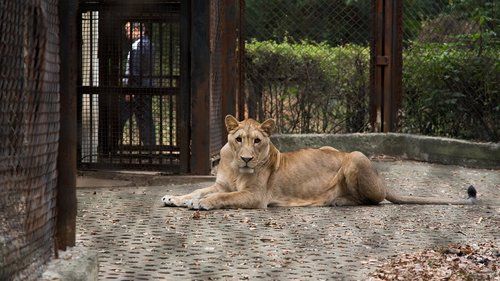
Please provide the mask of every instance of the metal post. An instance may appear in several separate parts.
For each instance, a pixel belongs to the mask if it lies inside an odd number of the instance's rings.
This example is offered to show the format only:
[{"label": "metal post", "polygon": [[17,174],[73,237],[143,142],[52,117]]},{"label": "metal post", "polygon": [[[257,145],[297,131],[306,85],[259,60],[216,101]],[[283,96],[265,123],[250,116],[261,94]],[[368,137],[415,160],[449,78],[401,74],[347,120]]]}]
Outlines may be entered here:
[{"label": "metal post", "polygon": [[191,17],[192,21],[191,32],[191,105],[192,118],[191,129],[191,136],[193,140],[191,147],[191,172],[195,174],[208,174],[210,170],[210,81],[210,1],[202,0],[191,0]]},{"label": "metal post", "polygon": [[376,0],[372,8],[373,20],[373,34],[374,38],[372,42],[372,76],[371,122],[374,131],[385,132],[389,132],[397,130],[398,120],[398,113],[401,101],[402,59],[402,0]]},{"label": "metal post", "polygon": [[383,29],[384,19],[383,14],[384,0],[371,1],[372,5],[372,29],[371,60],[370,76],[371,84],[370,113],[370,118],[373,131],[378,132],[382,131],[382,111],[383,89],[384,84],[382,83],[383,79],[383,68],[387,63],[387,58],[383,56]]},{"label": "metal post", "polygon": [[179,97],[180,105],[177,106],[179,117],[178,121],[180,129],[178,132],[180,132],[180,173],[188,173],[190,169],[190,158],[191,149],[190,151],[191,129],[191,110],[190,106],[191,100],[190,61],[190,51],[191,19],[191,1],[181,1],[181,17],[180,21],[181,31],[181,39],[180,43],[181,55],[180,59],[181,69],[181,77],[180,86],[181,92]]},{"label": "metal post", "polygon": [[65,250],[67,247],[75,245],[76,214],[77,212],[76,185],[77,160],[76,156],[77,146],[77,118],[76,114],[77,94],[77,47],[77,41],[76,30],[78,1],[74,0],[67,0],[65,1],[60,1],[58,6],[60,23],[60,79],[60,134],[57,165],[58,176],[57,191],[57,200],[56,207],[57,211],[55,241],[57,249]]},{"label": "metal post", "polygon": [[245,118],[245,95],[246,97],[245,88],[245,57],[244,59],[245,53],[245,30],[244,32],[245,24],[245,0],[239,0],[239,8],[238,31],[239,29],[238,36],[238,41],[239,45],[238,50],[238,56],[239,78],[239,83],[238,87],[239,87],[237,100],[238,104],[238,109],[237,111],[239,120]]}]

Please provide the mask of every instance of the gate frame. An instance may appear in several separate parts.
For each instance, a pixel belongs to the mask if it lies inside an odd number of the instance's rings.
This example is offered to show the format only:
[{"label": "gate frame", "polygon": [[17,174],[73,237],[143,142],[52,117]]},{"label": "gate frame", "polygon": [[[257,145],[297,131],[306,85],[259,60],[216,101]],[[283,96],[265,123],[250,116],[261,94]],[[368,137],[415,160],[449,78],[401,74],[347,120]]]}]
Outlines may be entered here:
[{"label": "gate frame", "polygon": [[191,125],[191,133],[190,137],[193,141],[191,147],[190,169],[193,174],[208,174],[210,169],[210,153],[209,149],[210,145],[210,127],[207,123],[210,118],[210,15],[210,1],[202,0],[191,0],[190,8],[191,22],[190,48],[191,52],[191,61],[190,65],[191,73],[191,110],[193,113]]},{"label": "gate frame", "polygon": [[372,2],[372,17],[373,35],[371,47],[370,80],[371,87],[370,112],[370,122],[372,126],[372,131],[377,132],[393,132],[398,130],[399,118],[398,114],[401,106],[402,94],[402,30],[403,0],[377,0]]},{"label": "gate frame", "polygon": [[[227,114],[237,115],[237,102],[241,101],[240,95],[243,82],[241,68],[243,43],[241,30],[243,15],[243,0],[189,0],[180,2],[181,46],[181,67],[186,74],[181,76],[180,86],[182,91],[180,101],[183,110],[178,111],[179,127],[187,132],[180,135],[179,141],[180,159],[179,173],[204,174],[209,174],[212,167],[212,157],[216,156],[225,141],[225,130],[223,118]],[[95,6],[97,10],[109,10],[109,6],[119,4],[145,5],[167,3],[171,1],[165,0],[152,0],[145,3],[135,0],[129,0],[124,3],[119,3],[114,0],[106,0],[98,3],[79,1],[79,13],[84,6]],[[223,59],[214,63],[215,59],[212,48],[215,41],[221,46]],[[222,74],[219,80],[214,80],[212,76],[216,72]],[[212,22],[215,18],[219,20],[220,26],[214,27]],[[225,30],[216,34],[220,37],[215,38],[214,28]],[[220,89],[214,90],[213,83],[220,85]],[[210,107],[212,102],[218,108],[214,111]],[[215,6],[220,7],[219,12],[211,10]],[[211,119],[216,121],[212,124],[206,124]],[[107,28],[99,25],[99,29]],[[77,154],[79,160],[80,156],[80,150]]]},{"label": "gate frame", "polygon": [[[98,3],[91,1],[80,1],[78,7],[78,13],[76,17],[78,22],[78,32],[81,32],[81,13],[85,10],[92,10],[99,11],[99,36],[105,35],[110,33],[110,25],[105,22],[113,20],[105,16],[112,14],[116,11],[124,11],[123,5],[128,5],[135,8],[129,13],[132,15],[136,13],[155,11],[150,7],[157,6],[161,7],[164,5],[175,4],[179,5],[180,40],[181,48],[180,61],[181,73],[178,100],[178,105],[184,110],[176,110],[178,119],[178,127],[181,134],[178,135],[179,158],[179,162],[170,170],[168,162],[164,171],[183,174],[189,172],[190,168],[190,135],[191,119],[190,115],[191,111],[190,103],[191,84],[189,63],[190,59],[189,47],[190,24],[189,5],[188,1],[179,1],[157,0],[142,2],[134,0],[129,0],[125,2],[119,2],[112,0],[106,0]],[[98,87],[105,87],[99,92],[103,94],[104,100],[99,101],[99,107],[100,115],[98,120],[99,124],[99,143],[103,143],[99,148],[98,152],[107,152],[112,150],[113,141],[111,141],[108,125],[108,119],[111,114],[117,114],[110,108],[108,98],[106,94],[106,85],[103,84]],[[128,164],[112,164],[97,162],[89,164],[98,169],[134,169],[134,167],[123,166]],[[99,41],[100,55],[107,56],[106,52],[109,45],[109,38],[105,37]],[[78,151],[77,156],[79,169],[86,164],[80,162],[81,156],[81,143],[77,147]],[[78,97],[78,120],[81,119],[82,104],[81,97]],[[107,66],[103,64],[99,64],[99,70],[100,76],[107,72]],[[78,124],[78,141],[82,140],[81,131],[81,124]],[[76,88],[82,87],[81,78],[79,75]],[[143,170],[157,170],[162,171],[159,165],[157,168],[146,168]],[[77,49],[81,58],[81,47]],[[77,67],[81,70],[81,64]]]},{"label": "gate frame", "polygon": [[58,179],[57,177],[56,222],[54,240],[54,252],[57,259],[59,250],[64,250],[75,245],[76,235],[76,223],[77,207],[76,186],[77,164],[77,100],[77,74],[78,60],[77,35],[78,3],[76,0],[58,1],[60,41],[60,69],[59,73],[60,77],[60,131],[57,163]]}]

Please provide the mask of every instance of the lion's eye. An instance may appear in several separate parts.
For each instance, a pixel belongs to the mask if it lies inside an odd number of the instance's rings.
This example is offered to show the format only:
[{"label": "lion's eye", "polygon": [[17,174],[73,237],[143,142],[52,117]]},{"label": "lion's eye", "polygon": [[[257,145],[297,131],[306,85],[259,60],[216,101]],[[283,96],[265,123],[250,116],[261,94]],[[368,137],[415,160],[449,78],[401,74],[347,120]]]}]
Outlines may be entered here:
[{"label": "lion's eye", "polygon": [[256,138],[255,140],[254,138],[254,143],[257,144],[261,142],[262,141],[258,138]]},{"label": "lion's eye", "polygon": [[237,142],[241,143],[242,142],[242,138],[241,137],[237,137],[236,140]]}]

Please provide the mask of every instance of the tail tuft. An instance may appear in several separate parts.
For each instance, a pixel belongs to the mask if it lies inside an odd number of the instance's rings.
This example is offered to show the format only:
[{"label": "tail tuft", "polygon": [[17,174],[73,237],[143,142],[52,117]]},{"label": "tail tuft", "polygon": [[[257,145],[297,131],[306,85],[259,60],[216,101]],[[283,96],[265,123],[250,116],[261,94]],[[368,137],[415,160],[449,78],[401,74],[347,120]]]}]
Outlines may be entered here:
[{"label": "tail tuft", "polygon": [[468,188],[467,192],[469,197],[468,196],[468,200],[467,198],[468,203],[472,205],[476,203],[476,200],[477,192],[474,186],[472,185],[471,184]]},{"label": "tail tuft", "polygon": [[467,192],[470,199],[472,196],[472,198],[476,198],[477,192],[474,186],[472,185],[471,184],[468,188]]}]

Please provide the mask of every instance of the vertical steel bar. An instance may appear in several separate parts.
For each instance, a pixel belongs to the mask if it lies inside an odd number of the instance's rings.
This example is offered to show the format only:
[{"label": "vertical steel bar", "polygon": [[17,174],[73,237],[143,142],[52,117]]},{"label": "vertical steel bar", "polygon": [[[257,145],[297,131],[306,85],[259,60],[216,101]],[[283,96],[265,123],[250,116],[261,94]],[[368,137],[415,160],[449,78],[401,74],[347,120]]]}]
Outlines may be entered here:
[{"label": "vertical steel bar", "polygon": [[380,59],[383,55],[384,15],[384,0],[377,0],[372,2],[372,26],[373,30],[372,35],[371,70],[371,77],[372,93],[370,101],[371,109],[371,115],[370,117],[373,131],[378,132],[382,131],[382,118],[383,82],[383,65],[380,64]]},{"label": "vertical steel bar", "polygon": [[[134,154],[134,142],[133,144],[134,139],[132,135],[134,131],[133,129],[133,125],[135,118],[133,118],[133,114],[134,110],[133,106],[136,101],[130,98],[130,102],[124,104],[128,107],[129,116],[128,114],[128,144],[129,151],[128,152],[127,163],[131,164],[133,159],[132,155]],[[131,19],[130,24],[129,39],[128,44],[128,48],[130,56],[132,55],[132,45],[134,44],[133,29],[134,31],[133,24],[135,23],[135,19]],[[131,69],[134,69],[134,62],[137,61],[127,58],[129,65],[129,69],[128,78],[129,84],[132,77]],[[141,75],[141,71],[139,71],[139,75]],[[135,72],[133,76],[137,75]],[[139,138],[139,144],[140,142],[140,136]]]},{"label": "vertical steel bar", "polygon": [[60,37],[60,71],[59,75],[60,91],[60,134],[58,152],[57,167],[58,175],[56,207],[57,211],[55,239],[56,248],[62,250],[75,245],[75,239],[77,204],[76,192],[77,136],[77,118],[76,114],[77,94],[77,55],[77,36],[76,21],[77,17],[78,1],[74,0],[58,1]]},{"label": "vertical steel bar", "polygon": [[[102,79],[99,86],[122,87],[123,83],[119,67],[121,62],[121,45],[117,40],[122,38],[117,36],[117,32],[123,32],[124,28],[123,22],[118,22],[115,17],[111,17],[111,11],[107,11],[107,19],[101,18],[102,23],[106,19],[107,28],[99,31],[100,40],[106,40],[103,45],[99,45],[101,49],[98,52],[101,58],[100,63],[104,65],[105,72],[99,74]],[[99,116],[100,119],[105,118],[106,127],[99,130],[105,130],[107,136],[105,141],[108,148],[105,155],[109,163],[116,163],[114,159],[118,159],[116,153],[118,150],[120,137],[117,131],[119,131],[117,123],[119,111],[119,91],[104,89],[101,92],[101,98],[106,98],[105,109],[105,114]],[[106,55],[102,55],[104,50]]]},{"label": "vertical steel bar", "polygon": [[[160,21],[158,29],[159,28],[158,32],[159,36],[159,60],[159,81],[158,85],[161,89],[162,88],[164,87],[163,82],[163,45],[164,39],[163,28],[165,23],[161,22]],[[164,123],[164,112],[163,114],[164,106],[164,102],[165,98],[162,94],[159,98],[159,116],[160,120],[159,125],[159,140],[158,145],[159,143],[160,147],[163,145]]]},{"label": "vertical steel bar", "polygon": [[383,109],[382,132],[389,132],[391,128],[391,119],[392,97],[391,93],[392,79],[392,60],[393,47],[392,43],[393,37],[392,38],[393,32],[393,7],[392,2],[395,0],[386,0],[384,4],[384,27],[383,52],[385,57],[389,58],[389,63],[383,67]]},{"label": "vertical steel bar", "polygon": [[191,70],[192,108],[193,116],[191,132],[192,138],[197,141],[192,143],[191,164],[191,172],[195,174],[208,174],[210,171],[210,157],[209,153],[210,147],[210,128],[208,120],[210,120],[210,109],[206,106],[210,104],[210,36],[210,1],[202,0],[192,0],[191,15],[192,19],[191,38]]},{"label": "vertical steel bar", "polygon": [[[150,111],[152,122],[151,127],[149,131],[147,132],[151,141],[148,145],[149,164],[153,164],[153,151],[154,147],[152,143],[156,144],[156,140],[152,138],[154,134],[155,138],[157,135],[152,133],[156,130],[154,119],[155,118],[154,109],[154,104],[155,98],[161,97],[161,95],[155,95],[151,94],[150,103],[150,107],[151,113]],[[153,36],[153,23],[149,20],[146,25],[149,35],[149,71],[149,87],[154,87],[154,82],[153,78],[154,70],[154,61],[153,42],[152,44]]]},{"label": "vertical steel bar", "polygon": [[398,112],[400,107],[401,99],[402,61],[402,0],[377,0],[372,10],[374,21],[374,36],[372,48],[372,80],[371,119],[372,125],[375,131],[389,132],[397,130],[398,118]]},{"label": "vertical steel bar", "polygon": [[[94,28],[94,11],[90,11],[89,30],[88,34],[90,35],[89,42],[90,46],[89,47],[89,67],[90,65],[89,74],[89,86],[95,86],[93,81],[94,77],[93,69],[94,71],[93,63],[94,63],[93,59],[94,47],[94,36],[93,32]],[[93,103],[94,93],[88,93],[89,97],[89,121],[90,119],[89,126],[89,134],[90,138],[89,143],[89,147],[87,151],[90,151],[90,162],[93,163],[94,159],[93,151],[94,141],[93,137],[94,127],[94,122],[93,118],[94,114],[93,109]]]},{"label": "vertical steel bar", "polygon": [[[168,29],[169,35],[169,79],[169,83],[171,88],[174,88],[174,78],[173,80],[174,72],[174,65],[173,60],[174,54],[173,41],[174,43],[173,34],[174,34],[173,29],[173,25],[170,21],[169,26],[169,31]],[[174,101],[174,97],[173,94],[170,94],[169,97],[169,140],[170,145],[173,145],[173,129],[174,109],[173,105]]]},{"label": "vertical steel bar", "polygon": [[98,96],[98,104],[99,102],[98,110],[99,114],[98,129],[98,143],[99,155],[108,157],[110,149],[109,124],[110,117],[109,116],[111,100],[109,96],[109,91],[100,86],[109,86],[110,79],[109,76],[109,50],[110,22],[109,10],[104,10],[99,10],[98,16],[97,50],[93,50],[93,53],[97,53],[100,59],[95,62],[98,66],[99,71],[97,83],[91,86],[96,87]]},{"label": "vertical steel bar", "polygon": [[[77,93],[77,106],[76,104],[77,118],[76,122],[77,124],[77,166],[81,164],[83,159],[82,156],[82,147],[83,127],[82,123],[83,117],[82,107],[83,101],[83,92],[81,88],[83,80],[82,61],[82,47],[80,46],[77,50],[77,79],[76,84],[78,88]],[[82,25],[83,17],[80,11],[77,15],[77,30],[75,34],[80,42],[82,38]]]},{"label": "vertical steel bar", "polygon": [[238,33],[238,44],[239,42],[238,51],[238,57],[239,77],[238,94],[237,98],[238,102],[238,118],[242,120],[245,116],[245,71],[245,62],[244,58],[245,52],[245,0],[239,0],[239,11],[238,28],[239,32]]},{"label": "vertical steel bar", "polygon": [[176,118],[177,129],[180,151],[180,173],[186,173],[190,171],[190,167],[191,151],[190,147],[191,135],[191,96],[194,91],[191,87],[191,66],[190,62],[191,30],[191,0],[186,1],[181,1],[180,30],[180,50],[181,54],[180,59],[180,89],[178,97],[179,101],[176,105],[177,113]]}]

